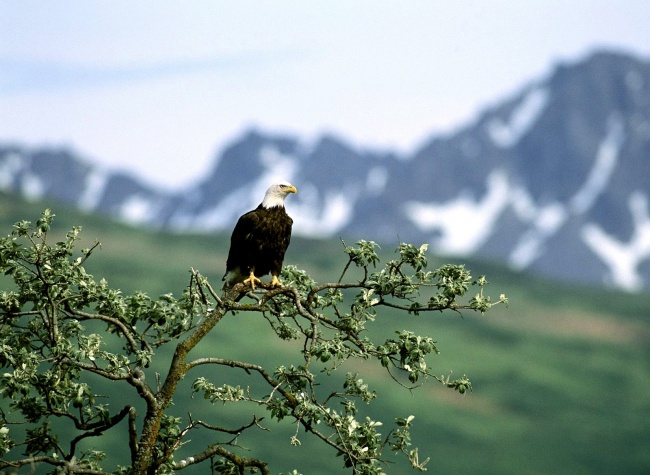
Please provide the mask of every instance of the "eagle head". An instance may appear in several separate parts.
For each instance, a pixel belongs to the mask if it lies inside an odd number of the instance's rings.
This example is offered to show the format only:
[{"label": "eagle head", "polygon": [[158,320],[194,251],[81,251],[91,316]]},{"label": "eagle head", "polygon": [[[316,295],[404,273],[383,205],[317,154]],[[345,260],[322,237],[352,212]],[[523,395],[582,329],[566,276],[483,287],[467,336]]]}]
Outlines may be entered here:
[{"label": "eagle head", "polygon": [[285,181],[283,181],[268,187],[261,205],[266,208],[279,207],[283,207],[285,199],[289,193],[297,193],[296,187]]}]

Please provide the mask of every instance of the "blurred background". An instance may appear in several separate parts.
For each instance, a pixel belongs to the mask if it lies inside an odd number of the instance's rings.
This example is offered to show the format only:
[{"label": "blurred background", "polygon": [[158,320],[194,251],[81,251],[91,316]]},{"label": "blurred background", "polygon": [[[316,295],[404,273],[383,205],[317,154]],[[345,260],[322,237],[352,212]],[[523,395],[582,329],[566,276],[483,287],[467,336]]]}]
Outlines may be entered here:
[{"label": "blurred background", "polygon": [[0,54],[0,187],[28,198],[50,197],[82,209],[157,228],[229,231],[238,215],[256,205],[270,180],[295,180],[301,192],[292,203],[297,235],[319,238],[341,235],[359,237],[372,230],[377,240],[419,240],[448,255],[477,255],[546,276],[637,291],[648,286],[650,244],[648,209],[648,62],[650,35],[644,23],[650,7],[640,2],[490,2],[411,2],[406,6],[390,3],[276,2],[272,4],[244,1],[233,5],[216,2],[116,2],[2,2]]},{"label": "blurred background", "polygon": [[[387,389],[384,410],[412,403],[424,414],[418,446],[436,461],[430,470],[462,473],[649,473],[649,424],[650,253],[650,3],[636,1],[340,2],[22,1],[0,0],[0,223],[7,234],[16,220],[36,218],[45,205],[53,208],[62,227],[82,223],[88,239],[100,238],[104,248],[92,271],[127,292],[180,293],[192,265],[218,282],[223,271],[228,235],[238,216],[258,204],[271,181],[289,179],[300,191],[286,202],[296,226],[288,258],[321,280],[337,278],[345,261],[339,240],[373,239],[388,253],[401,241],[430,244],[432,262],[467,262],[476,275],[486,273],[495,295],[506,292],[512,304],[486,317],[414,322],[445,344],[438,364],[442,373],[455,368],[472,376],[476,392],[458,399],[441,388],[426,389],[416,400],[399,388]],[[314,462],[306,448],[294,458],[312,466],[303,473],[344,473],[329,453]],[[270,449],[277,471],[288,469]]]},{"label": "blurred background", "polygon": [[0,82],[1,139],[32,145],[70,146],[86,158],[114,170],[129,170],[149,183],[170,188],[184,187],[210,171],[217,151],[252,125],[267,131],[298,134],[307,143],[330,131],[356,146],[411,152],[435,134],[449,133],[465,126],[489,105],[495,105],[527,83],[545,77],[559,61],[577,61],[600,49],[622,51],[644,59],[650,52],[650,34],[645,23],[650,7],[634,0],[615,3],[596,1],[552,2],[443,2],[413,1],[406,6],[388,2],[274,2],[157,2],[1,2],[0,65],[3,72]]}]

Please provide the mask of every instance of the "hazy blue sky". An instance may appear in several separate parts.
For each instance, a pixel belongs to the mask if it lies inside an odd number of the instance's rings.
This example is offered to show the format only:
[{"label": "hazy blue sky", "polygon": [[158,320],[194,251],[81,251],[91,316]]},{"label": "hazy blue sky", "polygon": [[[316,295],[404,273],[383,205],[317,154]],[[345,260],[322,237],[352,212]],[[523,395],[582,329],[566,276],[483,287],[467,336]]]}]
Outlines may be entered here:
[{"label": "hazy blue sky", "polygon": [[641,0],[411,1],[250,1],[94,1],[90,0],[28,1],[0,0],[0,142],[18,141],[27,146],[64,145],[107,167],[131,169],[152,183],[177,188],[209,170],[216,152],[252,125],[268,131],[297,134],[308,143],[324,131],[336,133],[358,147],[389,147],[402,151],[411,150],[433,133],[449,131],[471,120],[483,108],[516,91],[526,83],[549,72],[556,61],[574,61],[600,47],[621,49],[650,58],[650,2]]}]

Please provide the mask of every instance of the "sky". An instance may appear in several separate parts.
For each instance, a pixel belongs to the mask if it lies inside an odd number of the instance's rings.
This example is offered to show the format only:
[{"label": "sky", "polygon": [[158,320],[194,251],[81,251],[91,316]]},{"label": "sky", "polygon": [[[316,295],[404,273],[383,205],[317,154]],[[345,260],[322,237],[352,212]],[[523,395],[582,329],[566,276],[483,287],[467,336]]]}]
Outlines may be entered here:
[{"label": "sky", "polygon": [[14,143],[31,148],[44,146],[65,147],[109,170],[129,170],[148,183],[167,189],[182,189],[212,170],[219,151],[253,127],[268,133],[292,134],[308,144],[324,133],[337,135],[354,147],[411,152],[434,134],[446,134],[472,121],[480,111],[550,73],[557,62],[574,62],[601,48],[621,50],[650,59],[650,2],[635,0],[418,1],[356,0],[273,1],[71,0],[0,0],[0,144]]}]

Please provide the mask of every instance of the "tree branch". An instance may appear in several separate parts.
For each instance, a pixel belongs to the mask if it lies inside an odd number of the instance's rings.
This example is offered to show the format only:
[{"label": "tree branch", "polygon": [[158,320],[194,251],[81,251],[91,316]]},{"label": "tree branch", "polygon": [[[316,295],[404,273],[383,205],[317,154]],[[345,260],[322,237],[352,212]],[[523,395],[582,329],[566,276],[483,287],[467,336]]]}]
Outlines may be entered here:
[{"label": "tree branch", "polygon": [[248,458],[239,456],[227,450],[220,445],[212,445],[202,452],[194,456],[188,457],[180,461],[173,464],[174,470],[180,470],[194,464],[202,462],[217,455],[226,459],[236,465],[242,474],[247,467],[254,467],[260,470],[263,475],[271,475],[271,473],[266,462],[253,458]]},{"label": "tree branch", "polygon": [[80,434],[71,440],[69,455],[74,456],[78,442],[88,437],[93,437],[101,435],[105,431],[118,424],[130,411],[132,407],[130,406],[125,406],[120,412],[111,417],[105,422],[93,424],[94,427],[88,427],[88,431]]},{"label": "tree branch", "polygon": [[151,389],[144,381],[144,373],[137,368],[124,374],[118,375],[106,370],[100,368],[96,366],[78,361],[73,361],[68,356],[63,359],[65,363],[103,377],[113,381],[118,381],[122,380],[126,381],[136,388],[141,396],[150,404],[156,404],[156,398]]},{"label": "tree branch", "polygon": [[79,465],[73,461],[62,460],[62,459],[49,456],[38,456],[36,457],[30,457],[20,460],[8,461],[0,460],[0,469],[8,468],[10,467],[16,469],[26,465],[31,465],[32,469],[31,473],[35,473],[35,465],[38,463],[44,463],[61,468],[59,469],[62,473],[86,475],[110,475],[110,472],[106,472],[98,470],[92,470]]},{"label": "tree branch", "polygon": [[282,383],[276,380],[265,371],[263,367],[254,364],[241,362],[233,360],[218,358],[201,358],[186,364],[187,371],[197,366],[207,364],[213,364],[243,369],[247,371],[255,371],[261,375],[267,382],[271,386],[279,391],[289,402],[292,407],[296,406],[298,402],[294,395],[280,387]]},{"label": "tree branch", "polygon": [[84,264],[87,259],[89,258],[92,253],[97,247],[101,247],[101,243],[97,240],[94,245],[84,253],[84,256],[74,263],[72,267],[74,268],[79,267]]},{"label": "tree branch", "polygon": [[129,446],[131,457],[131,463],[133,464],[135,460],[138,448],[137,435],[137,429],[136,422],[137,412],[135,407],[131,406],[129,410],[128,429],[128,436]]},{"label": "tree branch", "polygon": [[259,423],[265,418],[260,418],[254,417],[252,422],[249,423],[236,429],[229,429],[222,427],[212,425],[205,422],[201,420],[193,421],[192,420],[190,424],[183,433],[183,435],[189,431],[197,426],[201,426],[213,431],[221,432],[234,435],[238,435],[247,429],[255,425],[259,427]]},{"label": "tree branch", "polygon": [[133,353],[137,353],[139,346],[134,337],[132,328],[128,328],[126,324],[117,318],[100,314],[92,314],[80,310],[69,308],[69,311],[83,320],[100,320],[115,326],[119,328],[124,335]]}]

